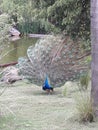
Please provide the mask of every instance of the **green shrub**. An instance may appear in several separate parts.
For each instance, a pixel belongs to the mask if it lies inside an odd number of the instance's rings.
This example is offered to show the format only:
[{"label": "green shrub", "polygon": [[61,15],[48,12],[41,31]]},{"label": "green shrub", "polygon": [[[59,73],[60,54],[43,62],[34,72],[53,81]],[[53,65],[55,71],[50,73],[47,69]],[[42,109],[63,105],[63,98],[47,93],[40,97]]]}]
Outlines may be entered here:
[{"label": "green shrub", "polygon": [[87,89],[89,84],[90,78],[89,73],[88,72],[84,74],[80,77],[79,86],[80,84],[80,89],[85,90]]},{"label": "green shrub", "polygon": [[68,96],[68,97],[73,95],[77,92],[78,88],[78,86],[76,82],[68,81],[62,86],[62,95],[64,96]]}]

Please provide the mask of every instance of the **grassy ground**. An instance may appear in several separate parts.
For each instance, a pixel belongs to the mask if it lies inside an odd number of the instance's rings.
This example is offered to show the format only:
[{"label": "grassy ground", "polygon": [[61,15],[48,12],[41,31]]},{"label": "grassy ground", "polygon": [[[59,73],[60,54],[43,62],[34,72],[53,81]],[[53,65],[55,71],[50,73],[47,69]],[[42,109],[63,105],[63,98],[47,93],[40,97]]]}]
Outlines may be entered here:
[{"label": "grassy ground", "polygon": [[[77,109],[76,111],[74,96],[77,92],[76,88],[68,90],[69,91],[65,98],[63,95],[62,97],[62,92],[61,88],[59,88],[55,89],[54,93],[50,95],[46,94],[45,92],[40,89],[42,88],[34,85],[21,82],[16,82],[13,87],[10,87],[6,89],[6,90],[0,98],[0,130],[98,130],[98,123],[95,123],[97,122],[82,124],[84,123],[79,123],[77,119]],[[4,88],[0,87],[0,91],[4,90],[2,89]]]}]

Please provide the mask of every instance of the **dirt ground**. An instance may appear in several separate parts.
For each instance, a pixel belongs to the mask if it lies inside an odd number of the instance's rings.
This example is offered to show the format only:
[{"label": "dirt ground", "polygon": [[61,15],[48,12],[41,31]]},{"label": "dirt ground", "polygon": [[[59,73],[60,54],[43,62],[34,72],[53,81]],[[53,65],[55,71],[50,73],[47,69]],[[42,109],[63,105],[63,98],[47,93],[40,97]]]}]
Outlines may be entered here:
[{"label": "dirt ground", "polygon": [[[72,93],[75,93],[75,91],[73,91],[66,96],[67,97],[62,96],[62,88],[57,88],[55,89],[53,94],[48,94],[41,89],[42,88],[32,84],[28,84],[27,82],[22,82],[22,81],[14,84],[13,86],[9,86],[5,91],[1,97],[0,95],[0,130],[98,130],[98,123],[95,123],[97,122],[82,124],[84,123],[79,123],[77,119],[77,111],[75,105],[75,101]],[[0,87],[0,93],[4,88],[5,87]]]}]

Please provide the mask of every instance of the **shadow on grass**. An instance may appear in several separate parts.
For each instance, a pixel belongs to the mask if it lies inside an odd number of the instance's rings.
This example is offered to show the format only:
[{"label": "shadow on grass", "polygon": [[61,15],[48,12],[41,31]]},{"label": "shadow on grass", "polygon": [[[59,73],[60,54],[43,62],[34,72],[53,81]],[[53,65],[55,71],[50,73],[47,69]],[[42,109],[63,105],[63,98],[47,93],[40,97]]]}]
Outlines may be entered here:
[{"label": "shadow on grass", "polygon": [[36,88],[36,90],[32,88],[32,91],[31,89],[23,92],[24,94],[28,95],[41,96],[45,96],[52,95],[50,96],[57,95],[61,95],[61,92],[54,90],[54,91],[50,93],[46,93],[48,92],[41,90],[43,89],[38,90],[40,89],[37,90]]}]

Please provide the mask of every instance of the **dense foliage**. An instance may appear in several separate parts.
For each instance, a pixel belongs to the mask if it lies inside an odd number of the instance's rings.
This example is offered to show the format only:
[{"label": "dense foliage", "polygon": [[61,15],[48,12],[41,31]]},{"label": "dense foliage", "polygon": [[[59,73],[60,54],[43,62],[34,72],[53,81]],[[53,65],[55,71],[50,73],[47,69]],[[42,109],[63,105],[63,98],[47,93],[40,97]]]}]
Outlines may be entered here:
[{"label": "dense foliage", "polygon": [[6,12],[10,14],[10,15],[13,19],[15,23],[21,31],[21,32],[30,33],[48,33],[53,32],[57,33],[61,31],[65,33],[74,37],[81,37],[87,40],[89,38],[90,32],[90,16],[89,12],[90,6],[90,1],[88,0],[47,0],[28,0],[30,1],[24,0],[2,0],[2,4],[0,5],[0,9],[4,12]]},{"label": "dense foliage", "polygon": [[0,55],[2,51],[2,50],[6,44],[5,45],[6,42],[9,38],[9,32],[11,25],[9,20],[9,16],[7,14],[4,14],[0,15]]}]

